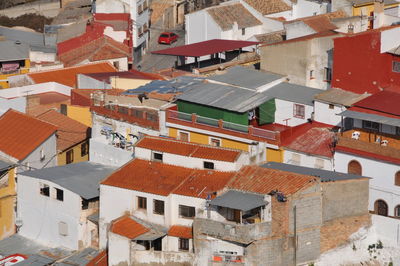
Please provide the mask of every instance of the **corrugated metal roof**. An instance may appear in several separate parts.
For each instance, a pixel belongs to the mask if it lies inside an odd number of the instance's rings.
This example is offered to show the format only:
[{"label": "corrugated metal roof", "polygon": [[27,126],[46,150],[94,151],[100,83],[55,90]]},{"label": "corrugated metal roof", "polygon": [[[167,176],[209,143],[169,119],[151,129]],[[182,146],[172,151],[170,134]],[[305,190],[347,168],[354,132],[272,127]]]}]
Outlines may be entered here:
[{"label": "corrugated metal roof", "polygon": [[384,113],[400,116],[400,110],[399,106],[400,98],[400,93],[392,91],[381,91],[370,96],[355,103],[354,106],[377,111]]},{"label": "corrugated metal roof", "polygon": [[190,89],[177,97],[177,99],[223,109],[241,113],[248,111],[255,108],[269,100],[275,98],[308,105],[313,105],[314,95],[321,92],[321,90],[303,86],[292,84],[285,82],[279,84],[262,92],[258,92],[253,89],[246,89],[222,84],[204,83],[197,83],[192,85]]},{"label": "corrugated metal roof", "polygon": [[235,40],[230,40],[214,39],[210,40],[191,44],[179,46],[171,48],[155,51],[151,52],[154,54],[171,55],[178,56],[197,57],[209,55],[226,51],[236,50],[237,49],[256,45],[260,42],[241,41]]},{"label": "corrugated metal roof", "polygon": [[210,204],[216,206],[224,207],[244,211],[248,211],[253,209],[259,207],[267,205],[267,202],[264,201],[264,196],[262,195],[244,192],[234,190],[230,190],[212,200],[211,200]]},{"label": "corrugated metal roof", "polygon": [[323,182],[335,181],[355,179],[366,178],[366,177],[358,175],[343,173],[325,170],[313,168],[299,166],[288,164],[273,162],[269,162],[267,163],[261,166],[261,167],[290,172],[299,174],[304,175],[318,177]]},{"label": "corrugated metal roof", "polygon": [[383,116],[382,116],[375,114],[366,113],[353,111],[349,110],[347,110],[337,115],[347,117],[364,120],[371,121],[388,125],[396,126],[400,126],[400,119]]},{"label": "corrugated metal roof", "polygon": [[99,197],[99,182],[114,171],[117,167],[103,165],[90,162],[83,162],[79,163],[71,164],[61,166],[51,167],[33,171],[22,172],[21,175],[28,176],[44,180],[47,180],[57,184],[79,195],[85,199],[90,199]]},{"label": "corrugated metal roof", "polygon": [[258,71],[253,68],[246,67],[240,66],[235,66],[230,68],[225,72],[221,74],[218,74],[208,77],[208,79],[228,84],[242,87],[247,88],[255,89],[261,86],[280,79],[285,76],[264,71]]},{"label": "corrugated metal roof", "polygon": [[54,265],[59,266],[69,266],[73,265],[80,266],[85,266],[93,259],[98,255],[100,251],[93,248],[86,248],[84,249],[79,251],[68,257],[64,260],[60,262],[55,263]]},{"label": "corrugated metal roof", "polygon": [[11,167],[13,164],[2,160],[0,160],[0,172],[3,170],[5,170]]},{"label": "corrugated metal roof", "polygon": [[21,43],[17,44],[17,42],[4,40],[5,41],[0,41],[0,62],[18,60],[22,60],[29,59],[29,47],[27,44]]}]

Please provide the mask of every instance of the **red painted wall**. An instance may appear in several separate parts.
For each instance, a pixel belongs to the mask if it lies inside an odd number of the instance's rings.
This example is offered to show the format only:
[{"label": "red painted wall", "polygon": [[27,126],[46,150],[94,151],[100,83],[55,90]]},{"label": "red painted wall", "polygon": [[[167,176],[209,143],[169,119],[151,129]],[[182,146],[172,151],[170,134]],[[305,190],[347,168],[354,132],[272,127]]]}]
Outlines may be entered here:
[{"label": "red painted wall", "polygon": [[346,37],[338,38],[334,39],[333,70],[332,86],[338,88],[359,93],[367,92],[372,93],[380,92],[380,88],[386,88],[392,84],[400,84],[400,73],[392,72],[392,60],[400,61],[400,57],[385,53],[380,54],[380,31],[368,31],[368,32]]}]

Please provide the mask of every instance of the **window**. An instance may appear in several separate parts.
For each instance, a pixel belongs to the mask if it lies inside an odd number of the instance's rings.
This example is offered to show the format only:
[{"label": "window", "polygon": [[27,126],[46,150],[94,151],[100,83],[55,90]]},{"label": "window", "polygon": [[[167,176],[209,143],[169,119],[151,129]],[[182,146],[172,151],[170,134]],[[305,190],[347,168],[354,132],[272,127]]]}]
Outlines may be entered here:
[{"label": "window", "polygon": [[154,200],[153,203],[154,204],[153,213],[161,215],[164,215],[164,201],[158,200]]},{"label": "window", "polygon": [[183,238],[179,238],[179,250],[186,251],[190,250],[189,249],[189,239]]},{"label": "window", "polygon": [[81,144],[81,157],[86,156],[88,153],[88,144],[89,143],[85,142]]},{"label": "window", "polygon": [[138,201],[138,209],[147,209],[147,199],[144,197],[137,197]]},{"label": "window", "polygon": [[50,189],[48,185],[44,184],[40,184],[40,193],[41,195],[49,197],[50,195]]},{"label": "window", "polygon": [[329,104],[329,109],[334,109],[334,105],[333,104]]},{"label": "window", "polygon": [[382,200],[376,200],[374,204],[374,213],[379,215],[386,216],[388,215],[388,206],[386,202]]},{"label": "window", "polygon": [[154,152],[152,154],[152,158],[154,161],[158,161],[162,162],[163,160],[163,155],[162,153]]},{"label": "window", "polygon": [[44,151],[42,148],[40,151],[40,160],[41,162],[45,160],[45,156]]},{"label": "window", "polygon": [[400,171],[398,171],[395,175],[395,184],[396,186],[400,186]]},{"label": "window", "polygon": [[84,199],[82,201],[82,210],[85,210],[89,208],[89,201]]},{"label": "window", "polygon": [[119,61],[113,61],[113,65],[118,71],[119,69]]},{"label": "window", "polygon": [[64,197],[64,195],[63,190],[56,188],[55,187],[56,195],[56,199],[60,201],[63,201]]},{"label": "window", "polygon": [[[116,107],[118,108],[118,112],[122,114],[128,114],[129,110],[128,107],[122,106],[120,106]],[[116,67],[117,69],[119,68],[117,67]]]},{"label": "window", "polygon": [[245,28],[242,28],[242,35],[245,35]]},{"label": "window", "polygon": [[63,236],[67,236],[68,234],[68,227],[67,223],[63,222],[59,222],[58,226],[59,228],[59,234]]},{"label": "window", "polygon": [[400,62],[398,61],[393,61],[392,64],[392,71],[398,73],[400,73]]},{"label": "window", "polygon": [[132,116],[140,118],[143,118],[143,112],[142,111],[133,109],[132,112]]},{"label": "window", "polygon": [[229,221],[233,221],[239,223],[240,223],[240,221],[241,215],[240,210],[238,210],[227,208],[227,214],[226,219]]},{"label": "window", "polygon": [[312,79],[315,79],[314,74],[314,70],[310,70],[309,73],[310,77],[310,81]]},{"label": "window", "polygon": [[147,120],[155,122],[157,122],[157,115],[149,113],[146,113],[146,116]]},{"label": "window", "polygon": [[396,217],[400,217],[400,205],[398,205],[395,207],[394,214]]},{"label": "window", "polygon": [[216,138],[210,138],[210,144],[211,146],[220,147],[221,145],[221,140]]},{"label": "window", "polygon": [[324,77],[326,82],[330,82],[332,79],[332,72],[331,68],[327,68],[327,66],[324,70]]},{"label": "window", "polygon": [[362,122],[362,126],[364,129],[368,129],[376,131],[379,131],[379,123],[370,121],[363,120]]},{"label": "window", "polygon": [[203,161],[205,162],[203,164],[205,169],[214,169],[214,163],[212,162]]},{"label": "window", "polygon": [[294,108],[293,111],[294,112],[293,115],[294,117],[304,119],[305,117],[305,106],[303,105],[298,104],[294,104],[293,107]]},{"label": "window", "polygon": [[195,207],[187,206],[183,205],[179,205],[179,213],[180,217],[187,218],[191,218],[195,217]]},{"label": "window", "polygon": [[184,132],[180,131],[178,137],[179,140],[184,141],[189,141],[189,134],[188,132]]},{"label": "window", "polygon": [[66,152],[66,164],[69,164],[73,162],[74,160],[74,154],[72,149]]},{"label": "window", "polygon": [[353,160],[348,163],[348,173],[351,174],[362,175],[362,167],[360,163],[357,161]]}]

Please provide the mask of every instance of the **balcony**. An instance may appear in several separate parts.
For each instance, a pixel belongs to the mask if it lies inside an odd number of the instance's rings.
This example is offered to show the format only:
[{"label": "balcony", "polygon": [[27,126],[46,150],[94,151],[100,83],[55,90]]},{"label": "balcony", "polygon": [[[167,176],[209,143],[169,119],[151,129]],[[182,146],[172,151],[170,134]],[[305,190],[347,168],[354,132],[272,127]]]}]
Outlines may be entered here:
[{"label": "balcony", "polygon": [[280,135],[278,131],[273,131],[251,126],[242,125],[224,121],[196,115],[197,114],[190,114],[168,109],[167,112],[167,122],[180,124],[198,128],[205,129],[211,131],[218,132],[243,138],[256,140],[258,141],[279,142],[280,138]]}]

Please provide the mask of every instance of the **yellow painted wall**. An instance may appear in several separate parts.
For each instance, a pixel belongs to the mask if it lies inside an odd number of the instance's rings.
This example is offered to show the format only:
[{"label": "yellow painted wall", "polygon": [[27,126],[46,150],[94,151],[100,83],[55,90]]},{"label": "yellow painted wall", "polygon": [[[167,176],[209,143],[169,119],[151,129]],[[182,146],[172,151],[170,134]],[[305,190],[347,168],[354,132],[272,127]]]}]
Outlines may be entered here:
[{"label": "yellow painted wall", "polygon": [[15,168],[9,170],[8,175],[8,184],[6,187],[0,188],[0,239],[5,238],[15,233],[15,222],[14,207],[14,203],[16,200],[15,172]]},{"label": "yellow painted wall", "polygon": [[118,77],[116,78],[112,77],[111,80],[111,84],[112,88],[127,90],[130,89],[135,89],[141,86],[151,82],[152,80],[141,79],[137,79],[119,78]]},{"label": "yellow painted wall", "polygon": [[[84,142],[81,142],[73,147],[61,153],[59,153],[57,158],[59,166],[67,164],[66,163],[66,154],[69,150],[73,149],[73,155],[74,153],[73,162],[71,163],[75,163],[87,161],[89,160],[89,154],[85,155],[86,156],[81,156],[81,144]],[[89,152],[89,147],[88,149],[88,154]]]},{"label": "yellow painted wall", "polygon": [[[374,4],[372,1],[372,3],[365,5],[361,6],[357,6],[353,7],[353,16],[359,16],[363,15],[366,16],[370,16],[370,13],[374,11]],[[391,8],[400,5],[397,3],[389,5],[385,5],[385,9]]]},{"label": "yellow painted wall", "polygon": [[267,161],[278,162],[282,163],[283,161],[283,156],[284,150],[279,149],[277,150],[269,148],[267,148],[267,157]]},{"label": "yellow painted wall", "polygon": [[31,60],[27,59],[25,61],[25,67],[23,68],[21,68],[20,72],[15,74],[0,74],[0,86],[3,88],[9,88],[9,85],[7,79],[8,77],[17,75],[29,73],[30,65],[30,61]]},{"label": "yellow painted wall", "polygon": [[67,108],[67,116],[87,126],[92,127],[92,115],[89,107],[80,106],[68,105]]},{"label": "yellow painted wall", "polygon": [[[221,139],[221,146],[227,148],[239,149],[248,152],[249,148],[248,144],[236,141],[223,138],[218,138]],[[189,138],[190,142],[201,144],[205,144],[208,145],[209,143],[209,136],[204,134],[201,134],[193,132],[186,131],[184,132],[189,132]],[[177,138],[178,134],[178,130],[174,128],[169,128],[169,136],[175,138]],[[215,136],[210,136],[213,137]],[[214,137],[217,138],[219,137]]]}]

